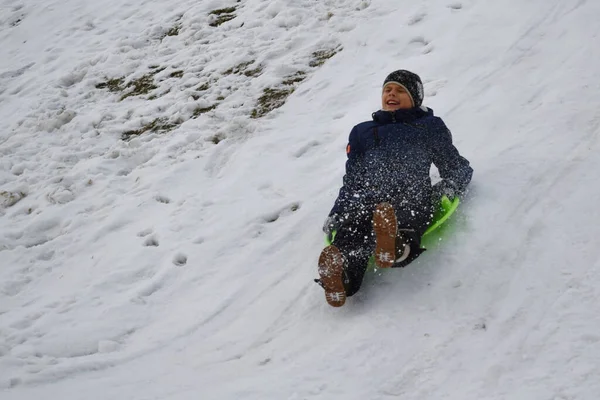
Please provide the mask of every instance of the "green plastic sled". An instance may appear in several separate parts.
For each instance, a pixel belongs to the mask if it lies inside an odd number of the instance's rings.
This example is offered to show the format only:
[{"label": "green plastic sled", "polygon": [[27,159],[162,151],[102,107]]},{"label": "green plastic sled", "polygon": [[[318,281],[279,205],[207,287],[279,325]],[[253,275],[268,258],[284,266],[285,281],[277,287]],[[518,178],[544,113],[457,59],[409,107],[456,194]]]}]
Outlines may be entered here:
[{"label": "green plastic sled", "polygon": [[424,248],[432,247],[433,243],[441,239],[442,229],[441,229],[445,222],[451,217],[458,207],[460,203],[459,197],[455,197],[452,201],[447,196],[443,196],[432,219],[432,222],[421,238],[421,248],[426,249]]},{"label": "green plastic sled", "polygon": [[[421,248],[425,249],[432,247],[435,243],[441,239],[442,229],[440,229],[456,210],[458,208],[460,201],[458,197],[456,197],[451,201],[447,196],[443,196],[437,209],[433,217],[430,225],[421,238]],[[331,245],[335,237],[336,233],[335,230],[330,236],[326,236],[325,241],[326,246]]]}]

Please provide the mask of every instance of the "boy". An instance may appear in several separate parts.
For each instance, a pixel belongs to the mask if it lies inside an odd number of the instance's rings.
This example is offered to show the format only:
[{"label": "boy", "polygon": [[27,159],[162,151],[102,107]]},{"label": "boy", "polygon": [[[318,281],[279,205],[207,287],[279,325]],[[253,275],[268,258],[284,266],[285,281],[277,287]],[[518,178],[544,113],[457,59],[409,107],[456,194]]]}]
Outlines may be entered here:
[{"label": "boy", "polygon": [[[444,194],[451,198],[462,195],[471,179],[473,171],[466,159],[462,157],[452,143],[451,133],[440,118],[435,116],[432,110],[422,105],[424,95],[422,82],[419,76],[406,70],[397,70],[388,75],[383,84],[380,110],[372,114],[373,120],[356,125],[351,131],[347,151],[346,173],[337,199],[323,227],[324,232],[331,238],[334,232],[333,242],[322,251],[318,264],[320,279],[315,280],[324,288],[327,302],[332,306],[339,307],[360,288],[369,259],[374,250],[376,266],[380,268],[404,267],[420,255],[420,239],[430,223],[434,207]],[[432,162],[438,169],[442,180],[432,187],[429,173]]]}]

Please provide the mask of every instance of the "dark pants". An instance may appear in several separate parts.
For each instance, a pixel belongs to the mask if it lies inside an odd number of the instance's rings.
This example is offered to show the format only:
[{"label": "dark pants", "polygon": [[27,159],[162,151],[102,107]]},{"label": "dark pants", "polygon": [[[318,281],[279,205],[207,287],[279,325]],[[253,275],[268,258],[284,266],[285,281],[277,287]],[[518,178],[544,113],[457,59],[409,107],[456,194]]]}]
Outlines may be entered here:
[{"label": "dark pants", "polygon": [[[337,231],[333,244],[338,247],[347,260],[347,266],[346,271],[349,282],[346,288],[347,296],[351,296],[359,291],[368,265],[368,261],[375,249],[375,236],[373,230],[373,214],[376,204],[371,204],[350,215],[346,224]],[[397,267],[404,267],[419,256],[423,250],[420,247],[420,238],[427,228],[431,220],[431,211],[425,212],[413,212],[418,207],[402,207],[406,205],[394,205],[390,198],[389,202],[394,206],[400,232],[411,247],[409,259],[393,266]]]}]

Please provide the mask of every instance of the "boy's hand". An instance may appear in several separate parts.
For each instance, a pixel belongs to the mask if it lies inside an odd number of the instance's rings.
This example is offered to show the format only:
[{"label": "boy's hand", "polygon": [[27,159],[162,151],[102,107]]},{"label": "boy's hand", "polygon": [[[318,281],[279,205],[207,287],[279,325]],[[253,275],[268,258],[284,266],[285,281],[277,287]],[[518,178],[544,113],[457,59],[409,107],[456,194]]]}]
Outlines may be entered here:
[{"label": "boy's hand", "polygon": [[323,226],[323,232],[329,237],[334,231],[338,231],[345,223],[348,220],[341,215],[337,214],[334,214],[327,217]]},{"label": "boy's hand", "polygon": [[433,191],[432,198],[434,204],[437,204],[443,196],[447,196],[451,200],[458,195],[458,194],[451,183],[444,180],[437,183],[432,187]]}]

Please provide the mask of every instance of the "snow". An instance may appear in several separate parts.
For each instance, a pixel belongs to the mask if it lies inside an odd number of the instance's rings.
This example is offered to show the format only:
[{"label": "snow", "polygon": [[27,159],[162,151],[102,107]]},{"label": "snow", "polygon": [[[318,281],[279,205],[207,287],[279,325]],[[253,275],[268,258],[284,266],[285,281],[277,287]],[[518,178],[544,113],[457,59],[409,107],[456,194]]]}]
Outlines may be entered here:
[{"label": "snow", "polygon": [[[2,399],[391,399],[501,399],[596,400],[600,394],[600,258],[597,172],[600,168],[600,50],[598,46],[600,3],[573,0],[429,1],[384,0],[292,1],[48,1],[0,0],[0,394]],[[451,226],[453,233],[407,268],[368,275],[362,290],[339,310],[327,306],[321,288],[312,282],[323,240],[320,229],[341,184],[348,132],[378,108],[381,84],[386,74],[401,67],[420,73],[425,82],[425,103],[446,121],[461,152],[472,162],[475,173],[469,194]],[[295,89],[282,106],[261,118],[250,118],[265,88]],[[148,75],[156,88],[145,94],[126,96],[133,88],[112,92],[95,86],[122,77],[121,86]],[[121,141],[122,135],[156,121],[172,127]],[[214,10],[236,6],[235,18],[213,28]],[[338,52],[319,66],[314,52]],[[307,78],[283,85],[301,71]]]}]

